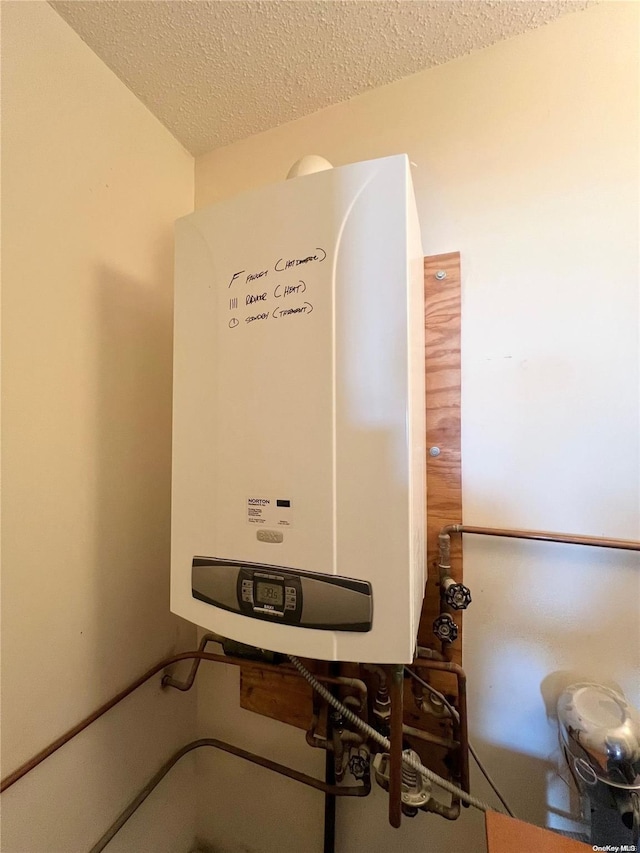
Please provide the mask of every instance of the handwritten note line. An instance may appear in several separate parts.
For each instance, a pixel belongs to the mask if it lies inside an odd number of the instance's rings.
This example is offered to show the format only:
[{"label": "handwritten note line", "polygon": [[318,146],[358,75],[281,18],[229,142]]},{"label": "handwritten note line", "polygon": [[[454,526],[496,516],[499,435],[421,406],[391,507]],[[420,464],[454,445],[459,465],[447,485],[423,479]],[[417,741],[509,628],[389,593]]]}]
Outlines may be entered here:
[{"label": "handwritten note line", "polygon": [[296,285],[286,285],[278,284],[274,290],[273,294],[275,298],[285,298],[291,295],[301,294],[306,292],[307,287],[305,282],[299,279]]},{"label": "handwritten note line", "polygon": [[[322,263],[326,258],[328,253],[321,247],[316,247],[313,254],[308,255],[304,257],[284,259],[280,258],[276,261],[272,268],[276,272],[282,272],[298,266],[314,262]],[[246,275],[244,283],[248,284],[253,281],[266,277],[271,268],[249,273]],[[246,268],[233,273],[227,288],[231,288],[235,281],[246,273]]]},{"label": "handwritten note line", "polygon": [[[270,318],[277,319],[288,317],[305,315],[307,316],[314,311],[312,303],[306,302],[299,306],[286,308],[279,307],[271,312],[267,311],[252,315],[245,318],[245,323],[250,324],[259,321],[266,320]],[[234,317],[229,323],[229,328],[235,328],[239,325],[239,321]]]}]

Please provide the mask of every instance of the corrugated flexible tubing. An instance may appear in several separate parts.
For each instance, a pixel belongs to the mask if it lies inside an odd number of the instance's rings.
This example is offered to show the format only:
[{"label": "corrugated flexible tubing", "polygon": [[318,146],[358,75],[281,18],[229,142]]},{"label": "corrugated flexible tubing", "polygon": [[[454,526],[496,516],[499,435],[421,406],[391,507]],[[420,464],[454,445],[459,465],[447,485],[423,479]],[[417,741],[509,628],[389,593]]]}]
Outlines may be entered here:
[{"label": "corrugated flexible tubing", "polygon": [[[391,749],[390,741],[356,715],[327,690],[304,666],[296,656],[288,655],[289,660],[318,694],[347,720],[357,727],[371,739],[388,751]],[[461,800],[481,811],[499,811],[499,810],[470,795],[452,783],[427,768],[416,759],[408,755],[403,755],[403,761],[410,767],[432,782]]]}]

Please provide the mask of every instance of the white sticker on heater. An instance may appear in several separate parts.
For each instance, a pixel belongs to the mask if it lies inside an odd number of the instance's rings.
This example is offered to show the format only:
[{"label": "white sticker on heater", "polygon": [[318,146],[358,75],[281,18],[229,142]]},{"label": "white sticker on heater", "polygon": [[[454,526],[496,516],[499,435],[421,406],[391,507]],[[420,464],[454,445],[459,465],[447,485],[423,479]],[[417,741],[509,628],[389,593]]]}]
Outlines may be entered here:
[{"label": "white sticker on heater", "polygon": [[268,498],[252,496],[247,498],[247,519],[248,523],[256,525],[267,525],[270,516],[271,500]]},{"label": "white sticker on heater", "polygon": [[257,496],[248,496],[247,501],[247,523],[257,526],[288,528],[292,527],[292,503],[290,499],[284,498]]}]

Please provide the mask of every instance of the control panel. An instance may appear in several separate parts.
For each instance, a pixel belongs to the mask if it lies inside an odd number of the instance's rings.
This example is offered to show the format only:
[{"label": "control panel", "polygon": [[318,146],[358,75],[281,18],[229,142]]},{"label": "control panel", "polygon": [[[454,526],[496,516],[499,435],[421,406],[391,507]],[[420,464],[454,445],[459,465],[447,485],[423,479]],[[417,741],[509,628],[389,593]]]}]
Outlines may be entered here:
[{"label": "control panel", "polygon": [[296,575],[268,570],[241,568],[238,572],[238,589],[240,605],[242,613],[249,616],[258,615],[288,624],[299,624],[302,610],[302,591],[300,579]]},{"label": "control panel", "polygon": [[371,630],[373,613],[371,584],[365,582],[339,576],[307,572],[280,567],[227,561],[213,558],[194,557],[192,564],[192,596],[202,602],[249,617],[292,626],[330,630],[367,632]]}]

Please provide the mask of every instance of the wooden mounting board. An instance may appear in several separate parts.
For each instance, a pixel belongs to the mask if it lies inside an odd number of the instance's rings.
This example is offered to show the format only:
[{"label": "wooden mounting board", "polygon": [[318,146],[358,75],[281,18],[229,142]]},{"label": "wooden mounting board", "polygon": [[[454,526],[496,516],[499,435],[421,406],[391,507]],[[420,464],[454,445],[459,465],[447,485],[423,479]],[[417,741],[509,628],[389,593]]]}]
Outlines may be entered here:
[{"label": "wooden mounting board", "polygon": [[[439,612],[438,562],[438,533],[444,525],[462,522],[460,425],[460,350],[461,288],[459,252],[426,257],[424,263],[425,297],[425,336],[427,467],[427,504],[428,580],[418,636],[419,645],[439,649],[439,644],[432,632],[432,624]],[[300,728],[309,728],[312,716],[312,698],[308,685],[300,679],[267,671],[260,671],[254,666],[241,669],[240,706]],[[460,537],[453,537],[451,552],[452,577],[462,582],[462,558]],[[406,722],[416,727],[427,728],[417,716],[408,683],[405,694]],[[449,676],[433,674],[432,680],[434,686],[455,697],[455,680]],[[460,629],[459,637],[452,647],[451,660],[461,664],[462,619],[459,613],[454,618]],[[429,448],[440,448],[440,455],[430,457]],[[428,725],[429,731],[438,732],[442,725]],[[346,674],[355,675],[352,663]],[[445,277],[436,278],[438,271],[445,272]]]},{"label": "wooden mounting board", "polygon": [[[462,522],[461,439],[460,393],[461,385],[460,352],[461,300],[460,257],[459,252],[425,257],[425,340],[427,464],[427,553],[428,579],[418,637],[420,645],[440,648],[432,632],[432,625],[440,610],[440,597],[438,583],[438,533],[445,525]],[[461,537],[451,537],[451,575],[457,581],[462,583],[462,566]],[[459,635],[451,650],[451,659],[460,665],[462,658],[462,620],[460,612],[453,617],[459,628]],[[430,448],[438,448],[441,452],[436,456],[430,456]],[[438,279],[435,274],[443,272],[446,278]]]},{"label": "wooden mounting board", "polygon": [[313,705],[313,691],[310,685],[295,674],[282,674],[253,667],[241,667],[241,679],[240,702],[241,707],[305,730],[310,727]]}]

